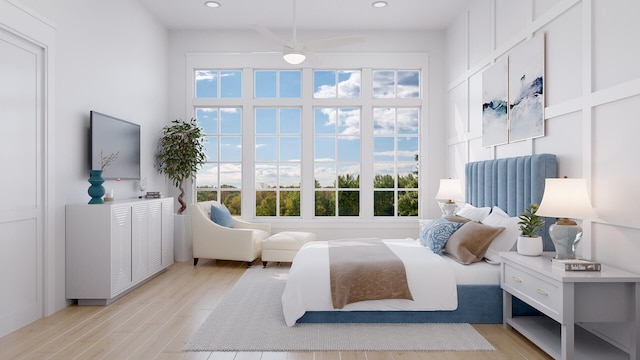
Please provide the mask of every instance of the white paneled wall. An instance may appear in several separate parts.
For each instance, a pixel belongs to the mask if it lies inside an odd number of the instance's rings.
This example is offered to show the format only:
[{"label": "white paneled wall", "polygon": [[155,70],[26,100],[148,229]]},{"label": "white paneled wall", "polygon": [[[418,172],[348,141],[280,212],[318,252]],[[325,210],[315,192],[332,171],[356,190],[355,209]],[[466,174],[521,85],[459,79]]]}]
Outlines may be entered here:
[{"label": "white paneled wall", "polygon": [[[640,0],[601,1],[597,0],[474,0],[449,28],[447,34],[449,68],[447,127],[448,131],[447,172],[462,175],[465,162],[541,153],[554,153],[558,155],[558,175],[587,178],[591,188],[591,199],[599,217],[582,223],[585,235],[577,250],[579,256],[590,258],[640,274],[640,222],[634,210],[640,200],[640,161],[637,156],[640,152],[640,44],[638,37],[640,26],[637,16],[640,12]],[[545,35],[545,137],[492,147],[483,148],[481,140],[482,71],[526,40],[541,33]],[[623,326],[608,326],[585,324],[591,329],[607,337],[624,349],[628,344],[628,330]]]},{"label": "white paneled wall", "polygon": [[[586,178],[590,184],[592,201],[599,215],[597,219],[584,222],[585,238],[578,248],[578,254],[640,273],[640,223],[633,210],[640,199],[637,186],[640,182],[640,163],[635,154],[640,153],[640,65],[639,21],[640,3],[636,0],[601,1],[593,0],[520,0],[475,0],[449,27],[446,35],[449,67],[447,127],[448,131],[447,172],[462,175],[465,162],[540,153],[554,153],[558,155],[558,175]],[[481,111],[482,71],[526,40],[541,33],[545,34],[545,116],[546,136],[515,143],[483,148],[481,144]]]}]

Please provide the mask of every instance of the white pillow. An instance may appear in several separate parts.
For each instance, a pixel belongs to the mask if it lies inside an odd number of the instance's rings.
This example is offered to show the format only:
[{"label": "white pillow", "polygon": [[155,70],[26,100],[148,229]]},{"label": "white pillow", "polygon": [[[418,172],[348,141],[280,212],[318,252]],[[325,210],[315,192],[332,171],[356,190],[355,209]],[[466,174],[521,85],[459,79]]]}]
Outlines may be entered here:
[{"label": "white pillow", "polygon": [[464,217],[473,221],[483,221],[489,214],[492,208],[488,207],[482,207],[478,208],[470,204],[464,204],[466,205],[455,214]]},{"label": "white pillow", "polygon": [[504,227],[506,229],[498,235],[492,242],[485,255],[486,260],[491,263],[500,263],[500,259],[499,252],[504,251],[511,251],[514,247],[520,234],[519,225],[518,226],[519,218],[517,217],[511,217],[497,206],[494,206],[490,215],[485,218],[481,223],[492,226]]}]

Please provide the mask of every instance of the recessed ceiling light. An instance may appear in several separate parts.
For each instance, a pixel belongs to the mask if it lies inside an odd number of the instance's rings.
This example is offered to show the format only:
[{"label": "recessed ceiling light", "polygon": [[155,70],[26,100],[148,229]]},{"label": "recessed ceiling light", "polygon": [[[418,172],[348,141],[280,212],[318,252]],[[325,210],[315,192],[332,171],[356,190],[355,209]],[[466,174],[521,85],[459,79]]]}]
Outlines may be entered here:
[{"label": "recessed ceiling light", "polygon": [[383,8],[387,6],[389,4],[385,1],[376,1],[372,3],[372,6],[375,8]]},{"label": "recessed ceiling light", "polygon": [[205,1],[205,6],[212,8],[217,8],[221,6],[222,5],[218,2],[216,1]]}]

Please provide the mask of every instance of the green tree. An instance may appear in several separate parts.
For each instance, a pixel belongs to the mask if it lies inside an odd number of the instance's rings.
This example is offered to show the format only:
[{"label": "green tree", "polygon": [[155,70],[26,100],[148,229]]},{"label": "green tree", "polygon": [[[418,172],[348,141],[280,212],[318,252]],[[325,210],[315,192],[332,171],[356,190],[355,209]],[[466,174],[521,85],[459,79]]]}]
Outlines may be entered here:
[{"label": "green tree", "polygon": [[[225,191],[221,190],[221,202],[225,204],[225,205],[229,210],[232,215],[239,216],[241,215],[241,192],[236,190],[237,191]],[[221,188],[226,189],[237,189],[233,186],[229,185],[222,185]]]},{"label": "green tree", "polygon": [[335,216],[335,191],[315,191],[315,216]]},{"label": "green tree", "polygon": [[277,201],[276,200],[276,191],[256,191],[256,216],[275,216],[276,214]]},{"label": "green tree", "polygon": [[419,200],[417,191],[400,191],[398,194],[398,216],[418,216],[418,206]]},{"label": "green tree", "polygon": [[385,175],[376,175],[374,178],[373,184],[374,188],[389,188],[393,189],[395,185],[394,182],[394,178],[391,174],[387,174]]},{"label": "green tree", "polygon": [[281,191],[280,196],[280,216],[300,216],[301,212],[300,207],[300,191]]}]

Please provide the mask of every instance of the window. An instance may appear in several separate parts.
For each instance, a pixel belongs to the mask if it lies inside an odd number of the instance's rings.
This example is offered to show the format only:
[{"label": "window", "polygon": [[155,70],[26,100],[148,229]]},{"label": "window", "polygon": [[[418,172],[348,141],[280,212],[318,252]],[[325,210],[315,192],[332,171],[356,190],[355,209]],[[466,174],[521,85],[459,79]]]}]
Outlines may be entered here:
[{"label": "window", "polygon": [[314,70],[314,98],[359,98],[361,89],[361,75],[360,71],[350,70],[343,70],[339,71],[331,70]]},{"label": "window", "polygon": [[360,108],[315,108],[314,113],[314,164],[315,194],[315,216],[360,216],[360,211],[360,141]]},{"label": "window", "polygon": [[241,85],[242,79],[240,70],[197,70],[195,73],[195,82],[196,86],[195,93],[196,98],[241,98]]},{"label": "window", "polygon": [[[219,68],[211,69],[193,67],[193,99],[190,104],[207,137],[207,165],[196,175],[197,201],[213,199],[225,202],[234,215],[239,215],[244,204],[245,216],[278,219],[319,219],[336,218],[387,219],[417,217],[420,211],[420,175],[419,170],[423,115],[425,106],[422,89],[422,69],[426,68],[426,57],[420,57],[415,69],[396,69],[392,66],[352,68],[288,69],[246,66],[241,70]],[[233,61],[216,61],[210,63],[233,65]],[[193,63],[201,61],[199,56]]]},{"label": "window", "polygon": [[419,108],[373,108],[374,138],[374,177],[373,181],[374,193],[374,216],[418,216],[418,190],[419,118]]},{"label": "window", "polygon": [[420,72],[416,70],[377,70],[373,72],[373,94],[374,98],[420,98]]},{"label": "window", "polygon": [[292,71],[290,70],[285,71],[283,70],[278,71],[274,70],[257,70],[254,72],[255,76],[255,83],[254,87],[255,93],[255,98],[300,98],[301,94],[301,71],[297,70]]},{"label": "window", "polygon": [[256,216],[300,216],[301,156],[301,108],[257,108],[255,114],[255,135],[255,164]]},{"label": "window", "polygon": [[206,140],[205,144],[207,160],[203,168],[198,171],[196,178],[197,201],[217,200],[226,205],[232,215],[241,215],[242,167],[242,108],[197,108],[195,112],[199,125],[203,128]]}]

